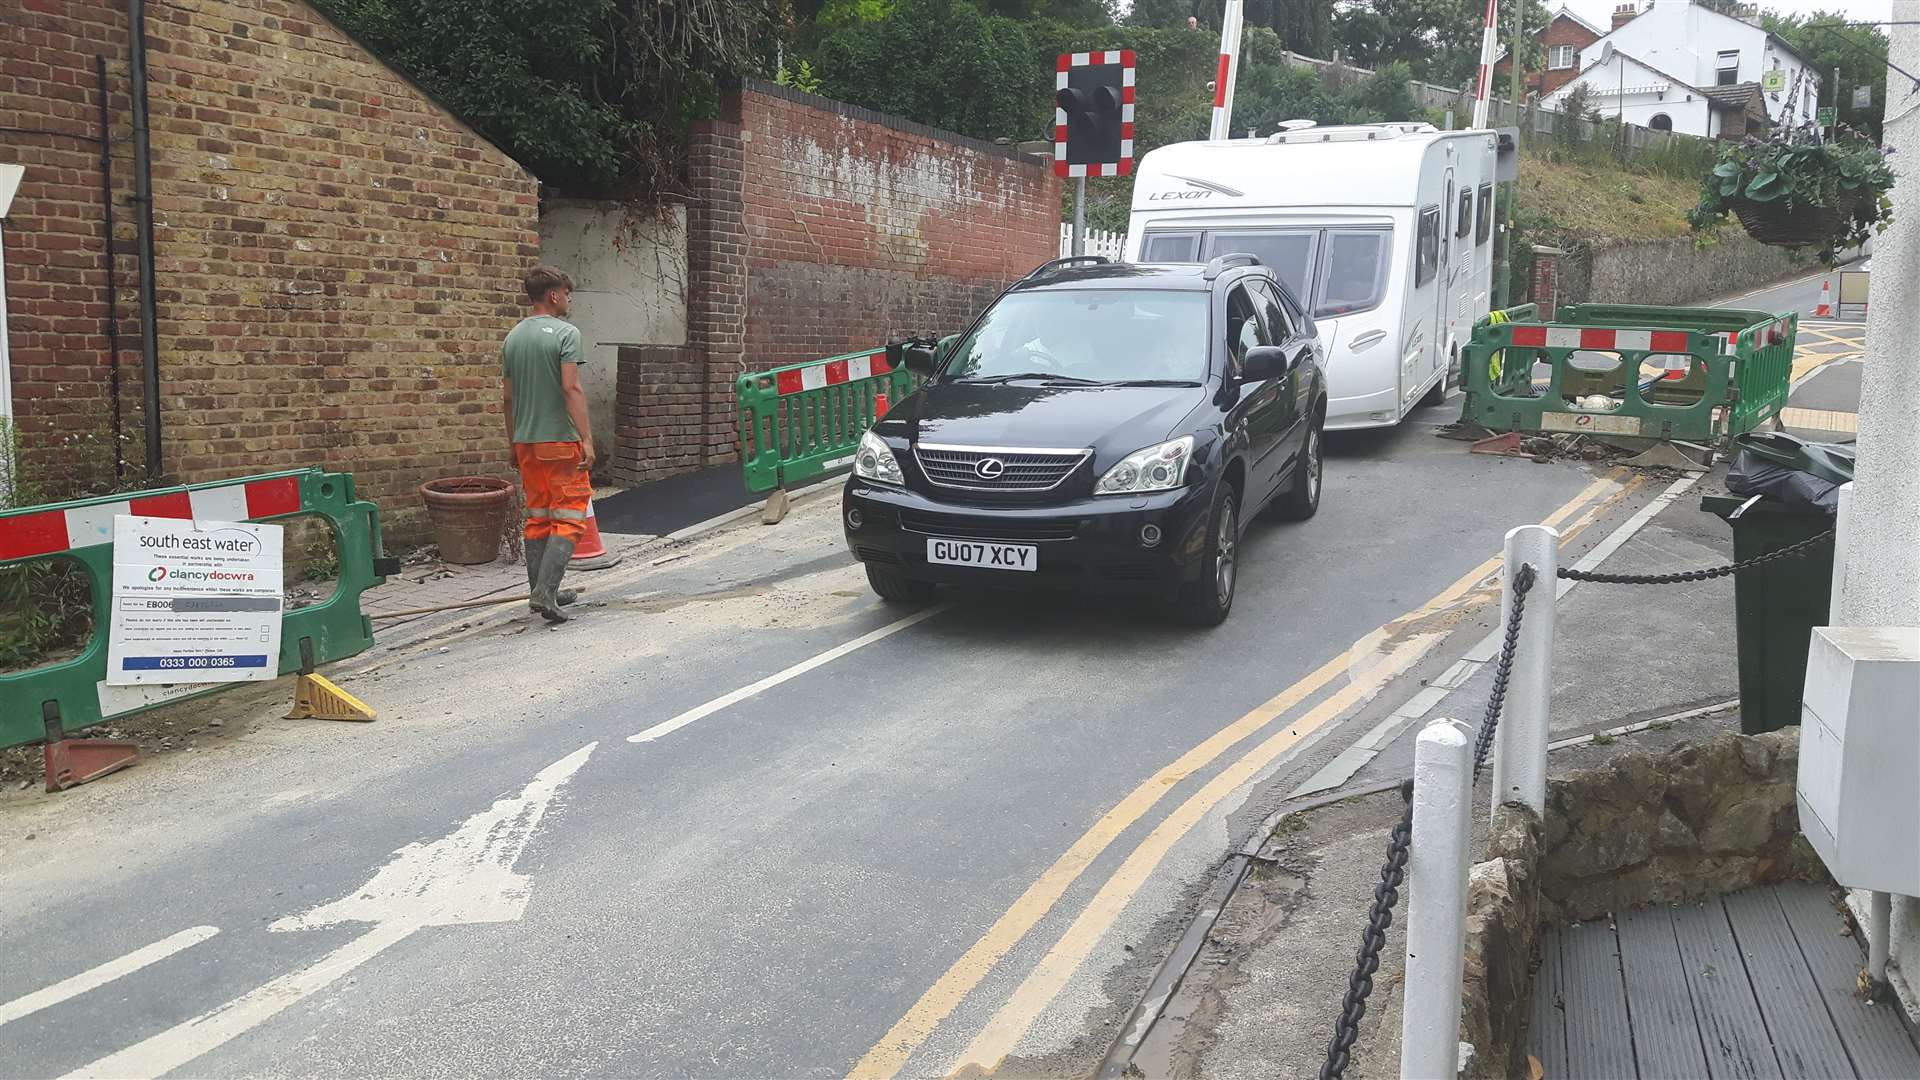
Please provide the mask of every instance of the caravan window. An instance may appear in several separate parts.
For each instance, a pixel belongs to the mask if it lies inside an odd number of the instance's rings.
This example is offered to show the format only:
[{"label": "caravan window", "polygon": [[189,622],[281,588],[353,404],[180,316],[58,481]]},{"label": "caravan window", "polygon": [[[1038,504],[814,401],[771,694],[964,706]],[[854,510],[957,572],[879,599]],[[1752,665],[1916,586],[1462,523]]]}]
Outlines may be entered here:
[{"label": "caravan window", "polygon": [[1423,287],[1435,277],[1439,262],[1441,223],[1441,211],[1438,206],[1421,210],[1416,241],[1415,288]]},{"label": "caravan window", "polygon": [[1472,230],[1474,216],[1473,209],[1474,189],[1463,187],[1459,193],[1458,206],[1456,213],[1455,238],[1465,239]]},{"label": "caravan window", "polygon": [[1309,288],[1319,234],[1317,230],[1253,231],[1235,231],[1209,232],[1201,261],[1210,260],[1225,254],[1245,253],[1254,255],[1280,279],[1295,296],[1310,296]]},{"label": "caravan window", "polygon": [[1493,189],[1492,184],[1482,184],[1478,190],[1478,198],[1476,240],[1476,245],[1485,245],[1492,235]]},{"label": "caravan window", "polygon": [[1384,296],[1391,234],[1387,229],[1329,230],[1321,275],[1320,301],[1315,309],[1316,317],[1326,318],[1362,312],[1378,306]]},{"label": "caravan window", "polygon": [[1149,232],[1144,239],[1140,261],[1148,263],[1180,263],[1197,261],[1197,254],[1201,234],[1197,232]]}]

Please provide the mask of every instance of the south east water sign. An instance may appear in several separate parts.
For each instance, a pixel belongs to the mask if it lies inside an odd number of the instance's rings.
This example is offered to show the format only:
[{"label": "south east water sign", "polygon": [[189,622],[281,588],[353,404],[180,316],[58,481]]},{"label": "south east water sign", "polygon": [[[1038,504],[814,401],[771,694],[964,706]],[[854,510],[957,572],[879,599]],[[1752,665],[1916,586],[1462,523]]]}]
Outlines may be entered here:
[{"label": "south east water sign", "polygon": [[264,681],[277,677],[283,603],[283,530],[282,526],[122,516],[115,518],[112,606],[106,683],[114,685]]}]

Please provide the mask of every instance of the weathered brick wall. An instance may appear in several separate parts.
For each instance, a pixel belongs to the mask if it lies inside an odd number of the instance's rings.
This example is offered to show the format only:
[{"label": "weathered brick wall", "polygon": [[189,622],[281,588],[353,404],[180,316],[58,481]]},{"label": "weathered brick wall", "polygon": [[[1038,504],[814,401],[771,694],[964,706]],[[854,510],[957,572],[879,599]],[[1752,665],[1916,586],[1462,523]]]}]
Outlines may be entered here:
[{"label": "weathered brick wall", "polygon": [[[728,100],[722,118],[697,127],[688,165],[693,198],[688,211],[688,350],[704,360],[706,461],[735,461],[734,381],[741,373],[870,347],[905,332],[960,330],[1007,284],[1058,253],[1059,187],[1047,165],[1021,160],[1005,149],[776,86],[751,82]],[[656,383],[684,386],[689,360],[653,350],[622,352],[622,445],[615,476],[629,483],[677,471],[680,457],[628,456],[625,442],[685,426],[672,410],[684,407],[684,391],[658,400],[638,388]]]},{"label": "weathered brick wall", "polygon": [[[1577,22],[1564,16],[1558,16],[1543,30],[1534,35],[1542,50],[1539,62],[1544,69],[1553,46],[1570,45],[1575,51],[1574,67],[1557,70],[1522,70],[1523,83],[1529,93],[1543,97],[1560,89],[1578,75],[1583,59],[1579,52],[1599,40],[1598,36]],[[1503,59],[1494,65],[1494,85],[1497,93],[1503,93],[1510,80],[1510,59]]]},{"label": "weathered brick wall", "polygon": [[[126,200],[131,190],[131,155],[127,145],[127,43],[124,9],[94,0],[11,0],[0,23],[0,126],[0,160],[25,166],[26,173],[4,228],[14,414],[22,433],[24,477],[61,495],[67,483],[94,484],[111,480],[118,450],[112,429],[112,356],[108,347],[107,234],[100,144],[100,97],[95,58],[104,56],[120,251],[130,252],[133,233]],[[140,443],[135,262],[125,253],[118,260],[123,426],[136,462]]]},{"label": "weathered brick wall", "polygon": [[[298,0],[181,0],[147,8],[164,472],[187,482],[309,464],[354,471],[360,491],[381,501],[390,533],[408,541],[424,523],[413,488],[438,474],[506,472],[499,402],[497,343],[521,312],[516,281],[537,256],[537,186],[531,176]],[[36,334],[66,335],[57,341],[30,340],[22,414],[57,418],[94,411],[105,384],[98,178],[68,152],[37,184],[25,218],[17,205],[8,235],[28,234],[42,266],[24,265],[15,314]],[[19,89],[22,78],[47,82],[61,93],[43,115],[78,127],[89,124],[93,50],[115,49],[114,125],[126,128],[124,7],[109,0],[29,0],[28,22],[0,28],[0,112],[38,91]],[[128,401],[139,397],[136,331],[122,338]],[[123,315],[134,312],[132,263],[125,259]],[[90,35],[71,44],[49,43],[62,30]],[[131,211],[116,207],[129,239]],[[47,280],[56,267],[79,278]]]}]

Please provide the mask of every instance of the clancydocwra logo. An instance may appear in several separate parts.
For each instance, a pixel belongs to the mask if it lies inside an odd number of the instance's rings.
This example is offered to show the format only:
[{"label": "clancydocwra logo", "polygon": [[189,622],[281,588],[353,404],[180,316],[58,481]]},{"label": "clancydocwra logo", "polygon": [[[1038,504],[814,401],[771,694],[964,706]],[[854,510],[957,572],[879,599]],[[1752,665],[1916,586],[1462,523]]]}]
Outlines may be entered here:
[{"label": "clancydocwra logo", "polygon": [[157,566],[150,569],[148,576],[148,580],[153,583],[157,583],[163,581],[168,575],[168,570],[164,567]]}]

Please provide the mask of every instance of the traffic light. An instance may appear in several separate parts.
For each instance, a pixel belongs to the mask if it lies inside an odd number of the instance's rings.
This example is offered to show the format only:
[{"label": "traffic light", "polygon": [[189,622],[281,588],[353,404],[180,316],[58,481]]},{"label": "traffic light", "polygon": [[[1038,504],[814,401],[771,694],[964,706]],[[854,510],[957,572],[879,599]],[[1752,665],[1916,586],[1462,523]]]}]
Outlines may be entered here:
[{"label": "traffic light", "polygon": [[1111,51],[1060,55],[1057,68],[1055,148],[1055,173],[1061,177],[1117,176],[1130,174],[1133,162],[1134,54],[1130,51]]}]

